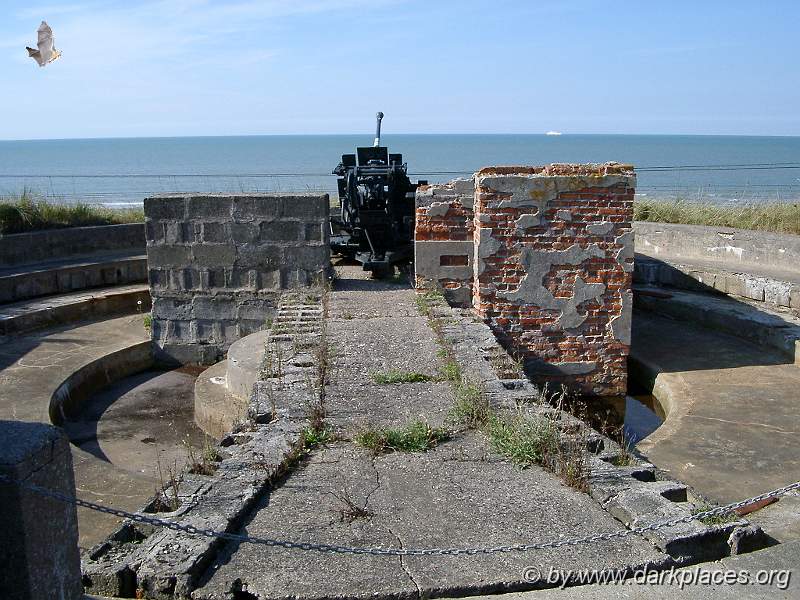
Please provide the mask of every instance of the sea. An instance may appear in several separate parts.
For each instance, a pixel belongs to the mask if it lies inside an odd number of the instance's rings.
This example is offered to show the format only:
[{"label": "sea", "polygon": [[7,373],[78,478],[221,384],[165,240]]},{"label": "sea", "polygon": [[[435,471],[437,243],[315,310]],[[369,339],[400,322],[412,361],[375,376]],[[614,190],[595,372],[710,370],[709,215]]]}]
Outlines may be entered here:
[{"label": "sea", "polygon": [[[60,203],[84,202],[116,207],[139,206],[147,195],[176,192],[278,192],[323,191],[335,195],[336,181],[331,172],[343,154],[373,143],[370,133],[355,135],[305,135],[0,141],[0,196],[16,196],[25,192]],[[446,181],[491,165],[536,165],[557,162],[622,162],[634,164],[638,173],[637,197],[728,203],[773,201],[794,202],[800,201],[800,137],[644,135],[385,134],[381,141],[391,152],[402,153],[413,180]]]}]

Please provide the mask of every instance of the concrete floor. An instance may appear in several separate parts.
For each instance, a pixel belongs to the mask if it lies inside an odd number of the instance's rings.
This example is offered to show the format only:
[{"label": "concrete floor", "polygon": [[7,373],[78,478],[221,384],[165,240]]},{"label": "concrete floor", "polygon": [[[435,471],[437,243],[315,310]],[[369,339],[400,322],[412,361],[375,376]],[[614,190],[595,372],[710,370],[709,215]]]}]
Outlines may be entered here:
[{"label": "concrete floor", "polygon": [[[634,316],[632,355],[638,371],[658,372],[654,392],[668,413],[665,423],[637,446],[655,465],[692,487],[707,498],[722,503],[738,501],[800,480],[800,454],[797,441],[800,434],[800,367],[790,363],[780,354],[735,337],[689,323],[638,311]],[[751,516],[755,520],[778,510],[785,511],[783,531],[773,528],[777,536],[790,537],[792,529],[800,533],[800,514],[797,509],[797,498],[789,497]]]},{"label": "concrete floor", "polygon": [[[155,470],[159,455],[165,466],[178,460],[179,468],[187,455],[181,441],[186,435],[197,444],[200,433],[193,427],[192,410],[193,373],[150,374],[134,377],[98,395],[91,403],[93,416],[80,426],[72,424],[72,431],[82,443],[72,446],[77,496],[83,499],[127,510],[138,510],[153,493],[158,480]],[[94,359],[148,339],[141,315],[137,314],[94,322],[84,322],[18,336],[0,337],[0,418],[49,423],[48,407],[53,392],[68,375]],[[118,518],[85,509],[78,509],[80,548],[91,547],[106,537],[120,522]],[[156,404],[167,397],[174,403],[163,409]],[[122,396],[121,404],[112,404],[116,396]],[[96,432],[97,440],[90,434]]]},{"label": "concrete floor", "polygon": [[168,470],[178,470],[186,463],[188,447],[202,448],[206,438],[193,421],[193,389],[198,370],[182,369],[173,371],[147,371],[124,379],[104,389],[93,397],[80,415],[80,419],[66,422],[64,428],[73,444],[85,452],[134,474],[141,474],[157,482],[159,478],[158,465],[164,474]]},{"label": "concrete floor", "polygon": [[[480,546],[559,538],[622,529],[622,525],[586,494],[565,486],[557,477],[536,466],[521,470],[492,452],[483,434],[458,435],[427,452],[375,455],[351,441],[365,426],[398,427],[420,418],[433,426],[443,423],[453,402],[452,390],[445,382],[422,382],[392,385],[376,384],[372,375],[392,369],[434,375],[441,364],[433,332],[415,307],[415,293],[409,286],[373,281],[357,267],[341,267],[331,296],[328,335],[334,358],[326,394],[326,424],[335,431],[338,441],[315,451],[277,487],[263,497],[242,529],[249,535],[360,546],[442,547]],[[616,569],[665,560],[665,556],[643,537],[628,538],[541,552],[467,556],[399,557],[302,552],[251,544],[228,544],[208,571],[193,596],[199,600],[221,600],[227,598],[321,598],[424,597],[517,589],[525,585],[524,572],[529,565]]]}]

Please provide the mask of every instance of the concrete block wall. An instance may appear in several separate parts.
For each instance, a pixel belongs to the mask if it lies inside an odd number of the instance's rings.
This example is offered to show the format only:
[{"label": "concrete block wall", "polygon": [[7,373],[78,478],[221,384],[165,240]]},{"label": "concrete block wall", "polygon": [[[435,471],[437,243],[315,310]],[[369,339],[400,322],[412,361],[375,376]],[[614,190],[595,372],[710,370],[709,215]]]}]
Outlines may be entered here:
[{"label": "concrete block wall", "polygon": [[259,330],[273,317],[282,290],[322,285],[330,267],[328,216],[329,202],[327,194],[161,195],[145,199],[148,272],[152,299],[152,337],[157,347],[157,361],[178,364],[211,364],[221,359],[231,343],[244,336]]},{"label": "concrete block wall", "polygon": [[626,393],[632,302],[633,240],[632,219],[635,177],[631,166],[610,163],[602,165],[552,165],[545,167],[499,167],[482,169],[475,175],[475,243],[473,303],[474,311],[490,325],[502,343],[525,362],[526,371],[537,383],[562,384],[572,391],[591,396],[614,396]]},{"label": "concrete block wall", "polygon": [[435,285],[443,290],[450,304],[460,306],[471,305],[473,271],[474,193],[474,181],[470,179],[458,179],[448,183],[429,185],[418,188],[416,198],[415,247],[415,273],[418,286]]}]

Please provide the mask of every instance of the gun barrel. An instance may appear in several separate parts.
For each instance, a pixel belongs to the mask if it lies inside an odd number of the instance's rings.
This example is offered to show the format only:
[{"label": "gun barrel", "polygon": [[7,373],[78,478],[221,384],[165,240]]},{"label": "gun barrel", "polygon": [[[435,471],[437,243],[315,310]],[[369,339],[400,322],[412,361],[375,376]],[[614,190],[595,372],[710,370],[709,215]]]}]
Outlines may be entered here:
[{"label": "gun barrel", "polygon": [[378,112],[376,116],[377,119],[376,134],[374,142],[374,147],[380,147],[381,127],[381,121],[384,116],[383,112]]}]

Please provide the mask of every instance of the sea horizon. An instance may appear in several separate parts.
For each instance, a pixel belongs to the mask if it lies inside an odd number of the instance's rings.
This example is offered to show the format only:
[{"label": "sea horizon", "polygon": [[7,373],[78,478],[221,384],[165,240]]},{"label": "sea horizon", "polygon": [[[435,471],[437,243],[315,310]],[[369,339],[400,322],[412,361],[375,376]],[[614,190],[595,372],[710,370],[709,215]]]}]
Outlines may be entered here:
[{"label": "sea horizon", "polygon": [[[290,137],[312,137],[365,136],[369,138],[375,134],[368,131],[359,132],[313,133],[242,133],[218,134],[162,135],[123,136],[62,137],[46,138],[0,138],[0,143],[9,142],[85,141],[104,140],[178,139],[189,138],[211,139],[216,138]],[[706,133],[602,133],[568,132],[558,131],[557,136],[631,137],[656,137],[739,138],[800,138],[800,134],[741,134],[719,133],[710,134]],[[392,133],[382,132],[382,137],[415,136],[543,136],[554,137],[549,132],[396,132]]]},{"label": "sea horizon", "polygon": [[[114,206],[137,206],[148,194],[184,192],[287,192],[310,191],[336,194],[336,180],[331,173],[343,154],[355,152],[356,146],[372,146],[373,132],[342,134],[272,134],[51,139],[0,141],[0,196],[13,197],[25,193],[64,203],[86,202]],[[499,133],[417,134],[384,132],[381,142],[393,152],[402,153],[412,179],[439,182],[467,175],[489,165],[535,165],[570,162],[618,162],[632,164],[638,173],[637,195],[641,198],[663,198],[713,202],[796,201],[800,198],[800,136],[778,136],[675,134],[595,134]]]}]

